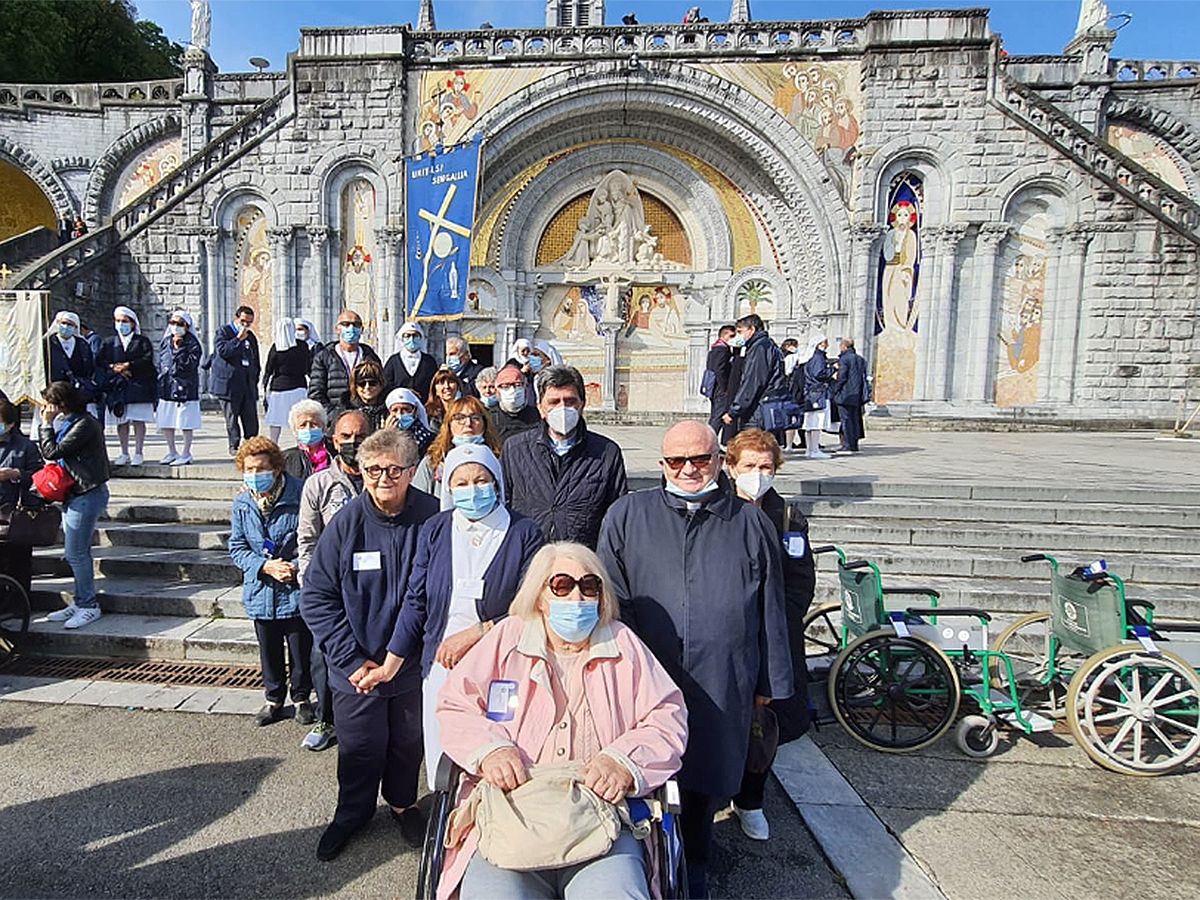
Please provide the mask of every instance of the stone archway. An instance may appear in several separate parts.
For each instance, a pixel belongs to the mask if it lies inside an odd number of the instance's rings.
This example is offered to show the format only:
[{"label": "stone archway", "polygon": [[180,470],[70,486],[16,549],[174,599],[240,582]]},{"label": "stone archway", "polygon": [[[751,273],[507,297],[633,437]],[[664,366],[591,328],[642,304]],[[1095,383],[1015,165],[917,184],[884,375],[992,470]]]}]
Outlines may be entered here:
[{"label": "stone archway", "polygon": [[0,161],[6,162],[31,181],[52,206],[56,219],[74,219],[75,213],[68,192],[60,177],[36,154],[0,135]]}]

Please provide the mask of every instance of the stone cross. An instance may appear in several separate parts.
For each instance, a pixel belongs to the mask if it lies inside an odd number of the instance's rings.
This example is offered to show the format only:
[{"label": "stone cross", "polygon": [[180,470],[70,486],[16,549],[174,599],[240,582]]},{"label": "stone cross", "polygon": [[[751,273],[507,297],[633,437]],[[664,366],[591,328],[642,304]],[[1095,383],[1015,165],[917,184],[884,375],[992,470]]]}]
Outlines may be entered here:
[{"label": "stone cross", "polygon": [[0,265],[0,289],[7,289],[10,277],[14,273],[5,263]]},{"label": "stone cross", "polygon": [[617,273],[611,273],[601,278],[599,284],[606,289],[606,297],[604,309],[604,321],[609,322],[618,321],[622,319],[619,303],[622,288],[633,282]]}]

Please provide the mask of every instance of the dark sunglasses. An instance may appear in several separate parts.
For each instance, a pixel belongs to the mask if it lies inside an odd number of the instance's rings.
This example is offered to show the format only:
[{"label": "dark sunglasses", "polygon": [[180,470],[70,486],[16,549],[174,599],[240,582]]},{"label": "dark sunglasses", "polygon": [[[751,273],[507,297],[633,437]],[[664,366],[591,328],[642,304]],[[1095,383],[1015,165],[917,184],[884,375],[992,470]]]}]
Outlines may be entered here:
[{"label": "dark sunglasses", "polygon": [[578,586],[581,595],[586,598],[594,599],[600,596],[602,588],[602,580],[600,576],[593,574],[585,575],[578,579],[564,573],[560,573],[552,576],[547,583],[552,593],[559,597],[566,597]]},{"label": "dark sunglasses", "polygon": [[710,468],[713,462],[714,454],[703,454],[705,455],[663,457],[662,461],[673,471],[680,471],[687,463],[691,463],[694,467],[701,470]]},{"label": "dark sunglasses", "polygon": [[359,387],[372,387],[380,385],[381,382],[375,379],[362,379],[357,382]]}]

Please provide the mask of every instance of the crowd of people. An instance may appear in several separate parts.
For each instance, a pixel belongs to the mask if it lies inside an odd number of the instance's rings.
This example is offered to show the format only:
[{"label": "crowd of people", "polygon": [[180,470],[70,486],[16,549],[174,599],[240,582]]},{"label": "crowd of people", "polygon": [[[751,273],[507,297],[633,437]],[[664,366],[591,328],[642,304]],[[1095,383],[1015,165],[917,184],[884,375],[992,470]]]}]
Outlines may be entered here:
[{"label": "crowd of people", "polygon": [[[74,602],[49,617],[75,629],[99,618],[90,555],[92,535],[106,502],[109,465],[100,417],[106,414],[122,440],[117,465],[141,464],[146,424],[154,421],[169,441],[168,464],[187,465],[199,416],[199,370],[210,366],[209,388],[220,399],[241,489],[231,505],[229,555],[242,574],[242,601],[258,641],[266,702],[255,718],[262,727],[292,716],[308,729],[300,745],[314,752],[337,746],[338,804],[316,847],[320,860],[334,859],[374,814],[381,792],[405,840],[419,847],[426,829],[417,801],[422,761],[431,780],[444,753],[470,776],[439,894],[469,897],[521,896],[600,883],[648,897],[645,863],[628,828],[592,858],[529,856],[532,847],[496,850],[485,819],[471,825],[476,805],[569,767],[581,783],[609,803],[645,794],[673,776],[680,786],[689,896],[705,897],[713,815],[729,802],[747,836],[766,841],[764,733],[794,740],[809,726],[802,624],[816,581],[805,521],[771,486],[784,457],[779,440],[763,428],[762,404],[787,384],[783,356],[754,315],[721,332],[712,412],[727,444],[708,423],[684,420],[664,432],[658,487],[629,493],[621,447],[586,425],[586,388],[578,369],[550,363],[525,341],[503,367],[479,367],[463,340],[449,340],[444,364],[427,354],[419,324],[407,323],[399,334],[401,349],[385,363],[362,341],[362,321],[352,310],[339,313],[336,338],[322,345],[308,320],[284,320],[261,368],[252,310],[243,307],[215,335],[216,352],[206,360],[189,315],[175,311],[156,350],[131,309],[116,308],[113,335],[92,349],[72,312],[56,315],[51,342],[52,384],[45,390],[37,442],[22,437],[12,405],[0,400],[0,503],[45,462],[58,462],[74,481],[63,504],[67,559],[75,576]],[[854,366],[827,364],[820,338],[802,369],[831,394]],[[265,393],[269,437],[257,434],[259,386]],[[497,862],[525,852],[520,865]]]},{"label": "crowd of people", "polygon": [[839,451],[858,452],[864,432],[863,407],[871,400],[871,382],[864,359],[856,352],[853,338],[840,338],[837,358],[829,359],[829,339],[821,333],[813,334],[802,352],[796,339],[790,337],[778,345],[769,335],[762,318],[752,313],[720,328],[708,354],[701,392],[710,400],[710,426],[719,434],[723,447],[744,427],[769,428],[784,449],[805,450],[807,459],[829,459],[833,456],[820,448],[822,433],[840,434]]}]

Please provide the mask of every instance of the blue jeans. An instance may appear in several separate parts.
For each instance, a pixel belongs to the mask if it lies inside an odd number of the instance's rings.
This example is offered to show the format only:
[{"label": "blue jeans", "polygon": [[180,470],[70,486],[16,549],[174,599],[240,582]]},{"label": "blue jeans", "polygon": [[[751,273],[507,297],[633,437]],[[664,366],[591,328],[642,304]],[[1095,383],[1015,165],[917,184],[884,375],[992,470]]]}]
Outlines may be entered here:
[{"label": "blue jeans", "polygon": [[462,900],[481,898],[485,900],[523,900],[527,898],[563,898],[567,900],[591,900],[598,897],[611,898],[649,898],[649,882],[643,846],[628,830],[622,829],[607,855],[588,862],[566,867],[533,871],[517,871],[498,868],[485,860],[478,852],[472,857],[463,877],[460,893]]},{"label": "blue jeans", "polygon": [[62,525],[65,537],[65,549],[64,556],[74,575],[74,603],[81,608],[98,608],[98,602],[95,591],[93,561],[91,547],[98,519],[105,510],[109,497],[107,485],[102,485],[86,493],[70,497],[65,503],[62,518]]}]

